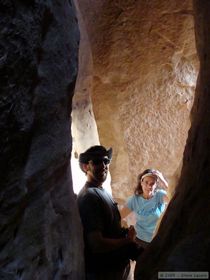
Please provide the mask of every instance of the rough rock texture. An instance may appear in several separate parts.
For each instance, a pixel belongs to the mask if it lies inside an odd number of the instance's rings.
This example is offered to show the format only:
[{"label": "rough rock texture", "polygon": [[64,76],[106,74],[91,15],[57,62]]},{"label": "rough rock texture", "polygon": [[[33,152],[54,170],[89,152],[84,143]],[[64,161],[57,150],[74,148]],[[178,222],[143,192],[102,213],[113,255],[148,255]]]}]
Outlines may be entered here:
[{"label": "rough rock texture", "polygon": [[71,184],[71,178],[69,162],[71,153],[70,122],[70,115],[71,101],[77,73],[79,36],[75,10],[71,1],[34,1],[17,1],[1,0],[0,5],[0,81],[1,85],[0,108],[1,153],[0,160],[1,175],[0,208],[0,268],[0,280],[20,279],[24,280],[59,279],[84,279],[83,249],[82,232]]},{"label": "rough rock texture", "polygon": [[80,13],[79,9],[77,7],[77,14],[79,23],[81,38],[80,42],[79,57],[79,70],[75,89],[75,93],[73,98],[72,115],[72,126],[74,149],[77,154],[84,151],[92,145],[99,144],[98,132],[97,129],[94,114],[92,108],[91,96],[92,86],[92,80],[93,66],[91,49],[89,40],[83,20]]},{"label": "rough rock texture", "polygon": [[174,196],[161,223],[158,234],[148,250],[137,263],[135,279],[149,279],[147,280],[157,279],[157,275],[158,271],[209,271],[210,265],[210,234],[209,236],[210,222],[209,216],[210,208],[210,180],[209,176],[210,164],[210,116],[209,112],[210,104],[210,82],[209,78],[210,60],[210,35],[209,31],[210,21],[210,5],[209,1],[194,1],[195,27],[197,48],[201,66],[196,91],[196,96],[192,112],[192,124],[184,153],[183,166],[179,183]]},{"label": "rough rock texture", "polygon": [[115,197],[125,198],[132,192],[136,182],[137,175],[146,168],[151,167],[160,169],[169,180],[172,189],[177,181],[182,164],[183,152],[190,123],[189,116],[193,101],[198,69],[198,62],[195,49],[192,2],[191,0],[167,1],[163,0],[139,1],[110,1],[78,0],[79,6],[87,31],[91,47],[93,60],[93,80],[91,97],[99,135],[100,142],[106,146],[112,146],[114,150],[114,155],[111,167],[113,193]]},{"label": "rough rock texture", "polygon": [[[78,162],[78,157],[81,152],[83,152],[91,146],[100,144],[98,132],[95,117],[92,106],[91,94],[93,89],[93,65],[92,52],[90,43],[85,24],[78,5],[78,1],[74,1],[76,6],[81,38],[80,40],[79,57],[79,70],[72,105],[72,130],[73,142],[71,164],[74,192],[78,193],[83,186],[86,180],[85,174],[80,170]],[[104,184],[104,187],[111,193],[110,177],[110,173],[108,178]]]},{"label": "rough rock texture", "polygon": [[72,103],[72,127],[71,127],[73,139],[71,165],[73,184],[75,193],[78,193],[83,186],[86,180],[85,174],[80,170],[78,162],[78,157],[80,153],[85,151],[88,148],[93,145],[99,144],[99,140],[97,128],[94,114],[92,108],[91,94],[92,86],[92,74],[93,70],[91,49],[89,40],[84,23],[79,10],[77,6],[77,2],[75,0],[75,4],[77,8],[77,15],[80,31],[79,63],[79,68],[75,90],[75,91]]},{"label": "rough rock texture", "polygon": [[[115,197],[125,198],[131,193],[137,174],[143,169],[150,166],[161,169],[174,185],[182,169],[180,181],[162,222],[158,234],[148,250],[137,263],[136,279],[157,279],[157,272],[163,270],[203,271],[209,269],[209,235],[210,221],[209,217],[210,181],[208,176],[210,165],[209,133],[210,129],[209,98],[210,41],[209,36],[210,4],[206,1],[194,1],[194,11],[191,0],[110,1],[78,0],[79,8],[83,17],[79,19],[82,38],[80,57],[80,70],[73,107],[74,132],[76,153],[90,145],[100,142],[106,146],[113,146],[114,152],[112,167],[112,184]],[[71,176],[69,162],[71,153],[70,108],[77,72],[78,32],[74,9],[71,1],[0,0],[0,81],[1,85],[0,108],[1,153],[0,158],[1,177],[0,204],[0,280],[84,279],[82,230],[77,211],[71,184]],[[182,168],[182,156],[190,122],[189,117],[194,95],[198,66],[194,40],[193,14],[195,14],[197,45],[201,66],[192,118],[192,124],[184,156],[184,163]]]}]

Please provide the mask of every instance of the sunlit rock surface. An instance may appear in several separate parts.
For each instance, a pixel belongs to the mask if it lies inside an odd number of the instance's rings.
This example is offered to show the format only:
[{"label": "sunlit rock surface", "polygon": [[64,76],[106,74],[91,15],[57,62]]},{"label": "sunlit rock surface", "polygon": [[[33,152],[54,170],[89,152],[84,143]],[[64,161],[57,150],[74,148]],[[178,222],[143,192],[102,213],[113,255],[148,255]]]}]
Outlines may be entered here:
[{"label": "sunlit rock surface", "polygon": [[194,1],[195,24],[196,40],[198,53],[201,67],[196,92],[195,102],[193,106],[192,123],[184,154],[183,165],[180,180],[173,198],[163,219],[157,235],[151,246],[148,250],[137,263],[135,280],[144,279],[157,279],[158,271],[162,271],[209,272],[210,262],[209,254],[210,250],[210,234],[209,236],[210,222],[209,216],[210,206],[209,202],[210,196],[210,179],[208,174],[210,167],[210,151],[209,147],[210,139],[210,117],[209,113],[210,99],[210,83],[209,79],[210,59],[210,36],[209,32],[210,18],[210,3],[207,1],[202,2],[198,1]]},{"label": "sunlit rock surface", "polygon": [[0,1],[0,65],[1,93],[0,106],[1,110],[0,125],[1,136],[0,140],[1,154],[0,229],[0,264],[0,279],[44,280],[51,279],[84,279],[83,248],[82,231],[71,183],[70,166],[69,162],[71,153],[70,122],[70,113],[71,103],[78,67],[78,55],[79,35],[77,22],[73,5],[71,1],[48,1],[43,2],[37,1]]},{"label": "sunlit rock surface", "polygon": [[93,60],[91,97],[100,141],[104,146],[113,146],[114,154],[111,169],[113,196],[124,199],[131,194],[136,183],[137,175],[146,168],[151,167],[160,169],[169,180],[171,194],[179,176],[182,163],[183,152],[190,124],[190,112],[193,102],[198,69],[198,61],[194,41],[194,30],[192,0],[168,1],[91,1],[77,0],[88,35]]}]

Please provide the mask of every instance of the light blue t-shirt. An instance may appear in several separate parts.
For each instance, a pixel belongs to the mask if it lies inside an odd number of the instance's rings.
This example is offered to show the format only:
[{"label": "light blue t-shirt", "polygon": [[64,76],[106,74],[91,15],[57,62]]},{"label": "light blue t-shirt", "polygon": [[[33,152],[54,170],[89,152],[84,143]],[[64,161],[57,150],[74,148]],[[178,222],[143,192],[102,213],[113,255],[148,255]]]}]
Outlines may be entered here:
[{"label": "light blue t-shirt", "polygon": [[166,192],[162,190],[158,190],[151,199],[145,199],[141,196],[134,195],[128,198],[126,205],[126,206],[136,214],[136,223],[135,227],[137,235],[138,238],[142,240],[147,242],[151,242],[158,220],[165,209],[165,204],[163,200],[164,195],[166,195]]}]

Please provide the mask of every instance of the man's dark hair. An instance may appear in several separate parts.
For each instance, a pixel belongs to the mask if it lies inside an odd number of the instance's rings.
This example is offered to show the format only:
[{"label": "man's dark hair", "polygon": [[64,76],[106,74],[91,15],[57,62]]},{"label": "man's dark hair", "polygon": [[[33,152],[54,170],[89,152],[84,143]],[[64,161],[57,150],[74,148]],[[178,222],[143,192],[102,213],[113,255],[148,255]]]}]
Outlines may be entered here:
[{"label": "man's dark hair", "polygon": [[85,152],[80,154],[79,156],[79,160],[80,168],[84,171],[82,167],[82,164],[86,164],[91,160],[99,157],[103,157],[107,156],[110,161],[111,161],[112,157],[112,148],[107,149],[103,146],[99,145],[95,145],[86,150]]}]

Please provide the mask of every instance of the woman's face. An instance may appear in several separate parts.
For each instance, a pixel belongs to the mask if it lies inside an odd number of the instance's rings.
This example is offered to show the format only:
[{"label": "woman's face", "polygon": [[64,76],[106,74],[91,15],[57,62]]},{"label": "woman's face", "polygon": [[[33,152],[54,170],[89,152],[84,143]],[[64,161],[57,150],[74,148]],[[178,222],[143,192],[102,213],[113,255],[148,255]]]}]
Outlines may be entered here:
[{"label": "woman's face", "polygon": [[148,176],[142,179],[144,180],[141,181],[142,191],[143,189],[143,194],[145,197],[149,197],[153,196],[155,188],[156,188],[156,178],[151,176]]}]

